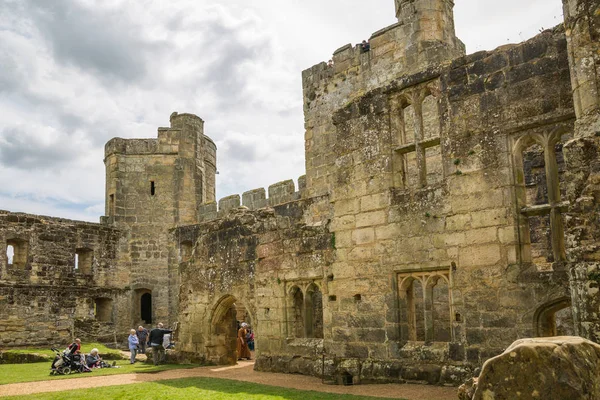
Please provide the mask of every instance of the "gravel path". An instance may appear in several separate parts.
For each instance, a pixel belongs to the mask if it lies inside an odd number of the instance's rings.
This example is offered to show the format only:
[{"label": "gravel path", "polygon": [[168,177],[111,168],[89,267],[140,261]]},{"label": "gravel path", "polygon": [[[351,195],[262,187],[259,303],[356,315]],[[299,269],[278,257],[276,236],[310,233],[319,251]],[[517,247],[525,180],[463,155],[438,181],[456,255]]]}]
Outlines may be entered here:
[{"label": "gravel path", "polygon": [[[253,370],[253,361],[245,361],[229,367],[202,367],[191,369],[165,371],[154,373],[129,374],[78,378],[68,380],[68,390],[81,389],[96,387],[123,385],[162,380],[196,377],[204,377],[228,379],[243,381],[282,387],[333,393],[362,395],[389,398],[405,398],[411,400],[457,400],[456,388],[406,384],[388,384],[344,386],[322,384],[319,378],[297,375],[257,372]],[[0,396],[22,395],[49,392],[65,391],[65,380],[54,380],[0,385]]]}]

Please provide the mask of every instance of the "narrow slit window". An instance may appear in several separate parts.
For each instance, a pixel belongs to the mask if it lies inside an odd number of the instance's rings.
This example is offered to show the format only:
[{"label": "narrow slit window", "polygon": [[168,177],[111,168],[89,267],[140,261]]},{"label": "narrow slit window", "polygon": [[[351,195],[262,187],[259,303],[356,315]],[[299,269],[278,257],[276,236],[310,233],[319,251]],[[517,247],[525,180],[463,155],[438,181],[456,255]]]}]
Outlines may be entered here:
[{"label": "narrow slit window", "polygon": [[151,196],[154,196],[155,194],[155,183],[156,182],[152,181],[150,183],[150,190]]},{"label": "narrow slit window", "polygon": [[74,269],[76,271],[80,270],[79,269],[79,254],[75,254]]}]

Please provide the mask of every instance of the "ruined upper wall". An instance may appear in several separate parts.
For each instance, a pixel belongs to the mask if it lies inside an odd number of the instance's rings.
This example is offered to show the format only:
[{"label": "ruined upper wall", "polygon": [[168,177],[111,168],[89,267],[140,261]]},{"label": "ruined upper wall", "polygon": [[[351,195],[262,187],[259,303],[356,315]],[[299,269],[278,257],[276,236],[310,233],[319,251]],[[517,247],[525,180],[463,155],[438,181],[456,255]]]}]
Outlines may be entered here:
[{"label": "ruined upper wall", "polygon": [[[106,225],[29,214],[0,211],[0,346],[24,346],[56,344],[72,340],[74,320],[96,320],[95,299],[105,299],[106,312],[103,316],[103,323],[114,331],[113,327],[118,325],[122,329],[129,324],[121,318],[130,314],[123,313],[113,301],[123,294],[129,281],[129,271],[117,262],[119,243],[122,239],[122,232]],[[7,249],[9,245],[14,251],[12,263],[8,264]],[[92,332],[91,337],[96,340],[98,332]],[[84,337],[90,338],[87,331]],[[78,258],[76,269],[76,253]]]},{"label": "ruined upper wall", "polygon": [[304,100],[307,191],[309,195],[321,195],[329,192],[333,183],[329,173],[336,157],[331,151],[334,144],[333,139],[335,128],[331,117],[335,111],[370,91],[381,87],[396,79],[415,74],[433,67],[438,67],[464,55],[465,51],[464,44],[455,36],[452,11],[453,2],[446,0],[411,0],[401,2],[399,11],[400,21],[373,34],[370,39],[370,50],[365,52],[360,45],[353,46],[349,44],[335,51],[333,55],[333,67],[322,62],[303,72],[303,84]]}]

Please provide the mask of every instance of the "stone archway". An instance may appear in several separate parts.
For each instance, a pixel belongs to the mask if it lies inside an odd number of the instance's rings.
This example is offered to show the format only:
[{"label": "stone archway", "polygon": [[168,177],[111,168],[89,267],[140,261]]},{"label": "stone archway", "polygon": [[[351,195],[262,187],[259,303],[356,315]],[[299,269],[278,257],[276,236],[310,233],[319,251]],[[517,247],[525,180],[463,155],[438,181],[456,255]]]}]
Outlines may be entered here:
[{"label": "stone archway", "polygon": [[575,334],[574,329],[571,306],[571,299],[567,297],[563,297],[546,303],[538,308],[534,316],[534,328],[537,337],[564,336],[570,336]]},{"label": "stone archway", "polygon": [[254,318],[246,305],[242,302],[232,295],[225,295],[216,303],[211,315],[209,331],[209,340],[206,349],[207,360],[216,364],[223,365],[230,365],[235,364],[237,360],[236,347],[238,326],[238,322],[246,322],[254,328],[253,324]]}]

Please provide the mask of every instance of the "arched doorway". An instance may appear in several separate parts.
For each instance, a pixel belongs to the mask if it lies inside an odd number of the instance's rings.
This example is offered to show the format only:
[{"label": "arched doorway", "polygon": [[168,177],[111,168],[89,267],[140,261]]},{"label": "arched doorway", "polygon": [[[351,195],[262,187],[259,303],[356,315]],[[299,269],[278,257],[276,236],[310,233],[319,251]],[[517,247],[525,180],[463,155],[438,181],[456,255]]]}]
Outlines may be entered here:
[{"label": "arched doorway", "polygon": [[153,323],[153,299],[152,290],[149,288],[139,288],[134,290],[133,295],[131,312],[132,318],[132,323],[135,325],[149,325]]},{"label": "arched doorway", "polygon": [[256,329],[253,323],[254,319],[250,311],[246,305],[233,296],[229,295],[220,299],[213,311],[210,326],[210,339],[207,348],[207,357],[209,361],[222,365],[229,365],[237,363],[236,347],[239,324],[245,322],[250,325],[251,329]]}]

